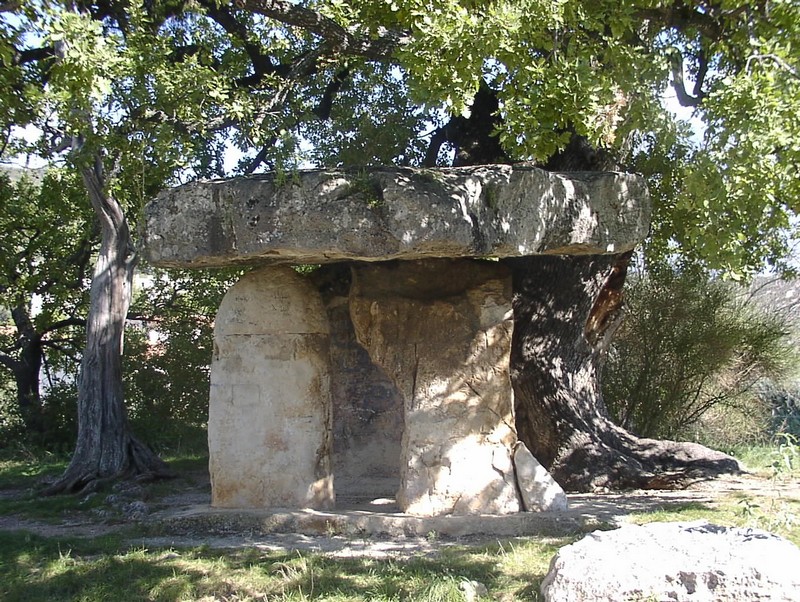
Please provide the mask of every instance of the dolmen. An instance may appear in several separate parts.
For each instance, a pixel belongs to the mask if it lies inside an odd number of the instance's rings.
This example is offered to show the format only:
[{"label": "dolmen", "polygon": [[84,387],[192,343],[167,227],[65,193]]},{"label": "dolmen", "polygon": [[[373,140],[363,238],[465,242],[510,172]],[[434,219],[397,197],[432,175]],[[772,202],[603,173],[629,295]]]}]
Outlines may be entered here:
[{"label": "dolmen", "polygon": [[193,182],[163,192],[145,207],[143,234],[145,257],[156,267],[202,269],[237,266],[247,270],[225,295],[215,321],[208,429],[213,506],[221,508],[332,508],[340,500],[393,497],[402,512],[420,516],[509,513],[565,509],[566,495],[517,437],[509,363],[513,324],[511,274],[503,259],[523,256],[620,254],[632,249],[648,234],[650,205],[643,178],[626,173],[550,173],[530,166],[496,166],[431,169],[391,168],[315,170]]}]

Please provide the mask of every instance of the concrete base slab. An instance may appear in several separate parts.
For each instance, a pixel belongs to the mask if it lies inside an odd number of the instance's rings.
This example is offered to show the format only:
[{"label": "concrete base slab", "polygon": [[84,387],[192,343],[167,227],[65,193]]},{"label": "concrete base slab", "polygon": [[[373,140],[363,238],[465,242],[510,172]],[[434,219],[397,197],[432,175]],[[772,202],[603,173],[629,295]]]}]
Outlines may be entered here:
[{"label": "concrete base slab", "polygon": [[169,530],[176,533],[201,531],[213,534],[241,533],[266,535],[280,533],[290,533],[314,536],[340,536],[394,538],[442,537],[455,538],[478,536],[516,537],[526,535],[559,535],[585,531],[580,521],[570,516],[522,514],[512,515],[486,515],[419,517],[409,515],[362,511],[347,511],[337,512],[309,510],[264,511],[219,509],[204,506],[190,509],[169,518]]},{"label": "concrete base slab", "polygon": [[577,508],[556,512],[519,513],[508,515],[458,515],[421,517],[399,512],[395,500],[390,498],[354,499],[346,500],[347,506],[343,508],[341,499],[336,510],[228,509],[213,508],[204,504],[185,507],[151,515],[147,521],[152,525],[157,523],[159,533],[220,535],[237,534],[250,537],[277,534],[293,534],[311,536],[335,536],[389,539],[443,537],[457,539],[474,537],[489,538],[505,538],[525,536],[561,536],[595,529],[605,524],[614,524],[614,517],[609,513],[608,522],[594,512],[588,512],[578,503]]}]

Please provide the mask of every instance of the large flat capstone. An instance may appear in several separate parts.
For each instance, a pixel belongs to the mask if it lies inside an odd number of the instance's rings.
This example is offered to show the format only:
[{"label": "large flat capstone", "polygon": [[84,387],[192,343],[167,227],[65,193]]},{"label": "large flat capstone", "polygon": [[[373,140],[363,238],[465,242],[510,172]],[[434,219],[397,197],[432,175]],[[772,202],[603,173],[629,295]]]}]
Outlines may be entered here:
[{"label": "large flat capstone", "polygon": [[369,170],[303,170],[281,178],[270,174],[223,180],[193,182],[163,192],[146,206],[143,235],[146,258],[155,265],[167,267],[208,267],[271,261],[299,264],[356,260],[369,261],[447,257],[507,257],[541,254],[602,254],[627,252],[646,236],[649,224],[650,204],[644,179],[633,174],[581,172],[566,174],[551,173],[529,166],[496,165],[492,166],[426,169],[398,168],[373,168]]}]

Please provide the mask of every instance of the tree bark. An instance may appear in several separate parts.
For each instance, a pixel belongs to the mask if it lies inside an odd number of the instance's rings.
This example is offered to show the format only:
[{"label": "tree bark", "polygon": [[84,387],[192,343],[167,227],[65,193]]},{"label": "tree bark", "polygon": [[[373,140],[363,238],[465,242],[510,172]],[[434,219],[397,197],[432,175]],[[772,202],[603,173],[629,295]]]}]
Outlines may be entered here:
[{"label": "tree bark", "polygon": [[602,397],[600,378],[604,352],[623,315],[622,288],[630,253],[613,256],[542,256],[508,260],[513,271],[515,327],[511,353],[512,382],[515,394],[516,423],[519,437],[565,490],[588,491],[604,488],[666,488],[684,486],[691,480],[740,470],[736,459],[696,444],[640,439],[612,423],[607,414]]},{"label": "tree bark", "polygon": [[128,423],[124,399],[121,361],[125,320],[131,300],[132,282],[136,259],[128,224],[119,202],[104,190],[104,178],[98,161],[95,166],[82,169],[82,176],[94,210],[101,224],[101,244],[91,285],[86,345],[83,355],[78,382],[78,435],[75,452],[63,476],[45,490],[45,494],[76,492],[91,490],[101,483],[119,478],[156,478],[170,475],[167,465],[149,448],[133,436]]},{"label": "tree bark", "polygon": [[20,305],[12,309],[11,313],[17,333],[17,343],[19,350],[19,356],[5,364],[13,371],[17,393],[17,404],[27,433],[40,436],[44,430],[43,410],[40,397],[40,373],[43,359],[42,337],[35,327],[25,306]]}]

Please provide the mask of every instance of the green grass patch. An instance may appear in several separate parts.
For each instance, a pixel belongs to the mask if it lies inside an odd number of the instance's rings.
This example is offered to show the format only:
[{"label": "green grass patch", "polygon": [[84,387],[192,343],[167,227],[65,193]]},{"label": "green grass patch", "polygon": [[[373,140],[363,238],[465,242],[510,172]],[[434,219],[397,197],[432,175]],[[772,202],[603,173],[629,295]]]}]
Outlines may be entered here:
[{"label": "green grass patch", "polygon": [[68,460],[52,456],[45,456],[41,458],[11,459],[0,459],[0,491],[10,489],[29,488],[46,479],[56,477],[63,472],[68,464]]},{"label": "green grass patch", "polygon": [[[95,538],[43,538],[25,532],[0,532],[0,601],[92,601],[265,600],[279,602],[309,601],[442,602],[463,601],[465,583],[478,582],[487,588],[487,599],[506,601],[540,601],[539,588],[555,552],[580,536],[556,538],[528,538],[474,547],[443,547],[436,556],[415,556],[405,559],[339,559],[316,554],[264,552],[252,548],[240,550],[134,548],[126,541],[142,534],[140,526],[122,533]],[[781,494],[777,485],[773,493],[768,485],[761,493],[743,492],[730,495],[713,503],[695,502],[668,505],[656,511],[631,515],[632,523],[704,520],[723,525],[762,528],[782,535],[800,546],[800,500]],[[102,504],[103,492],[83,504],[79,495],[39,498],[32,494],[0,498],[0,514],[20,514],[27,517],[60,520],[72,512],[88,510],[92,504]],[[43,461],[0,460],[0,490],[32,490],[43,478],[57,476],[67,466],[61,459],[47,458]],[[201,454],[167,458],[179,479],[147,485],[149,493],[155,497],[194,485],[206,477],[207,457]],[[795,473],[772,470],[776,448],[750,452],[776,484]]]},{"label": "green grass patch", "polygon": [[[12,459],[0,460],[0,515],[8,515],[17,514],[28,518],[57,523],[70,514],[89,511],[93,508],[103,506],[106,495],[112,492],[110,484],[100,490],[94,496],[72,495],[42,496],[39,491],[44,483],[61,475],[67,467],[69,461],[45,454],[41,459],[12,460]],[[200,453],[165,458],[177,478],[159,481],[147,484],[148,497],[156,497],[174,492],[185,486],[194,486],[196,479],[207,480],[208,456]],[[14,495],[2,495],[3,491]]]},{"label": "green grass patch", "polygon": [[748,446],[733,448],[728,453],[736,458],[750,472],[760,477],[769,478],[774,475],[776,462],[780,462],[781,457],[777,447],[770,445],[759,445],[755,446]]},{"label": "green grass patch", "polygon": [[7,515],[18,514],[28,518],[56,523],[61,521],[70,514],[77,512],[84,512],[103,504],[103,496],[99,495],[87,498],[73,495],[42,496],[33,490],[11,498],[0,498],[0,515]]},{"label": "green grass patch", "polygon": [[674,505],[652,512],[630,514],[628,520],[633,523],[642,524],[654,522],[684,522],[700,520],[723,526],[757,528],[777,534],[800,546],[800,500],[782,497],[777,492],[773,495],[759,496],[742,492],[724,497],[714,504],[708,504],[692,502]]},{"label": "green grass patch", "polygon": [[800,479],[800,441],[791,434],[782,433],[777,435],[775,441],[768,445],[756,445],[735,447],[727,452],[738,459],[750,472],[763,477],[787,480],[795,480]]},{"label": "green grass patch", "polygon": [[195,454],[176,456],[164,456],[163,458],[174,472],[179,475],[201,472],[207,475],[208,469],[209,458],[207,453],[203,454]]},{"label": "green grass patch", "polygon": [[385,559],[335,559],[313,554],[291,553],[266,553],[251,549],[240,551],[211,551],[207,549],[175,550],[120,548],[120,543],[110,538],[90,540],[50,540],[22,533],[0,533],[0,599],[9,602],[97,601],[254,600],[296,601],[315,600],[336,602],[364,600],[376,601],[463,602],[465,582],[478,582],[486,586],[491,600],[539,600],[538,589],[556,549],[572,540],[566,539],[509,542],[481,548],[450,548],[435,557],[413,557],[407,560]]},{"label": "green grass patch", "polygon": [[61,520],[68,512],[87,510],[100,501],[83,503],[78,496],[64,496],[42,497],[36,491],[45,481],[56,478],[65,470],[68,461],[51,456],[46,456],[41,459],[32,459],[16,460],[10,459],[0,460],[0,494],[4,493],[8,495],[0,495],[0,515],[21,514],[27,517],[55,521]]}]

